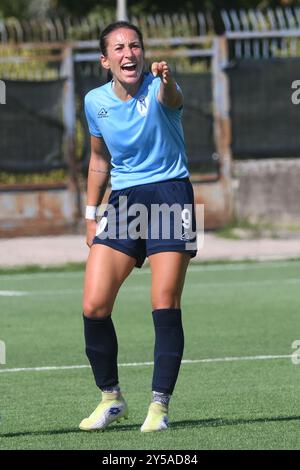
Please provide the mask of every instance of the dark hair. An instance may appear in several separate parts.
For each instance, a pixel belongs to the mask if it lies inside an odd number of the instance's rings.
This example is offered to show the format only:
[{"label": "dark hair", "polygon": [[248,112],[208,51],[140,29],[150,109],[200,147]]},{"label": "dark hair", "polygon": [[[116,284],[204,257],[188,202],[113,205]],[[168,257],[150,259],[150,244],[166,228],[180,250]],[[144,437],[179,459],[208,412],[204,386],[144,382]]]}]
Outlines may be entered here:
[{"label": "dark hair", "polygon": [[108,25],[102,32],[100,36],[100,42],[99,40],[101,53],[105,56],[107,55],[107,36],[112,32],[120,28],[125,28],[130,29],[136,32],[140,41],[142,49],[144,52],[144,48],[143,37],[141,31],[134,25],[128,22],[124,21],[118,21]]}]

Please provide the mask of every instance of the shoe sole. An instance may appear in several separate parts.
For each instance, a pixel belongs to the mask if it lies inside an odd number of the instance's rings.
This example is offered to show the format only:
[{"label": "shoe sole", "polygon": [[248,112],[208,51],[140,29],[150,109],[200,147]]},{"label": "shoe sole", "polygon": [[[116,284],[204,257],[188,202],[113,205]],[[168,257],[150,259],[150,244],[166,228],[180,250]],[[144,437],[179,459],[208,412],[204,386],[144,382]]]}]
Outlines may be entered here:
[{"label": "shoe sole", "polygon": [[124,410],[124,412],[125,413],[117,418],[114,418],[104,426],[102,427],[96,428],[98,427],[88,428],[84,428],[80,426],[79,427],[80,430],[89,432],[94,431],[104,431],[110,424],[115,423],[113,422],[119,423],[123,420],[127,420],[128,418],[128,409]]},{"label": "shoe sole", "polygon": [[167,426],[166,428],[156,429],[150,429],[144,430],[140,429],[141,432],[143,433],[158,432],[165,431],[169,428]]}]

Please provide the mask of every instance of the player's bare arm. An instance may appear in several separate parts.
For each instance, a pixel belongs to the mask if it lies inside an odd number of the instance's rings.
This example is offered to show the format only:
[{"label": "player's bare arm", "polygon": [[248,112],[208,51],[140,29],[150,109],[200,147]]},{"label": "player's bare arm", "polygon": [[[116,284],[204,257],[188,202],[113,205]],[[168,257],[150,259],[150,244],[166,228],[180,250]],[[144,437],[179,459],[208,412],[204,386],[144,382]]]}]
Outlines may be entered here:
[{"label": "player's bare arm", "polygon": [[159,89],[158,99],[161,103],[169,107],[174,108],[180,108],[183,103],[183,98],[182,93],[178,89],[175,81],[172,76],[171,71],[167,62],[163,61],[159,62],[153,62],[151,67],[151,71],[154,76],[158,76],[161,80],[160,91]]},{"label": "player's bare arm", "polygon": [[[110,155],[106,145],[102,138],[91,136],[91,157],[89,165],[87,189],[87,206],[96,206],[100,205],[104,196],[108,183],[110,172]],[[86,240],[87,245],[90,247],[96,232],[96,220],[86,219],[86,227],[87,231]]]}]

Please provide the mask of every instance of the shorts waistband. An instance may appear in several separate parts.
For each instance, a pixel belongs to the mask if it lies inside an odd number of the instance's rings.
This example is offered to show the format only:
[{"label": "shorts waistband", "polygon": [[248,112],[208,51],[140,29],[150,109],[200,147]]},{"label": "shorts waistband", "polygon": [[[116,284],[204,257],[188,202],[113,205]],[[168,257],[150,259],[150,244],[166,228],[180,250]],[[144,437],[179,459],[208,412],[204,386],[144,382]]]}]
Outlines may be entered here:
[{"label": "shorts waistband", "polygon": [[188,182],[190,181],[189,177],[185,177],[183,178],[175,178],[159,181],[154,182],[146,183],[139,185],[132,186],[116,190],[111,190],[116,192],[118,191],[122,191],[125,190],[132,189],[144,186],[155,185],[172,182]]}]

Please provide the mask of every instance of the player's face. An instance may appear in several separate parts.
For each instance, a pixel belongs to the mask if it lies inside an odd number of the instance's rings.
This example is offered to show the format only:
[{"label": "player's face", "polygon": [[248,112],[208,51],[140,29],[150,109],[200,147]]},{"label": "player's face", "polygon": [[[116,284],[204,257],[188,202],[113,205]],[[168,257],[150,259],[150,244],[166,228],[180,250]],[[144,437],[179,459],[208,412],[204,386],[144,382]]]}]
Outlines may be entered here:
[{"label": "player's face", "polygon": [[144,55],[140,41],[137,33],[133,30],[125,28],[121,28],[110,33],[107,38],[107,56],[101,58],[102,65],[107,69],[110,69],[115,79],[122,83],[130,84],[134,84],[138,82],[143,71],[144,63]]}]

